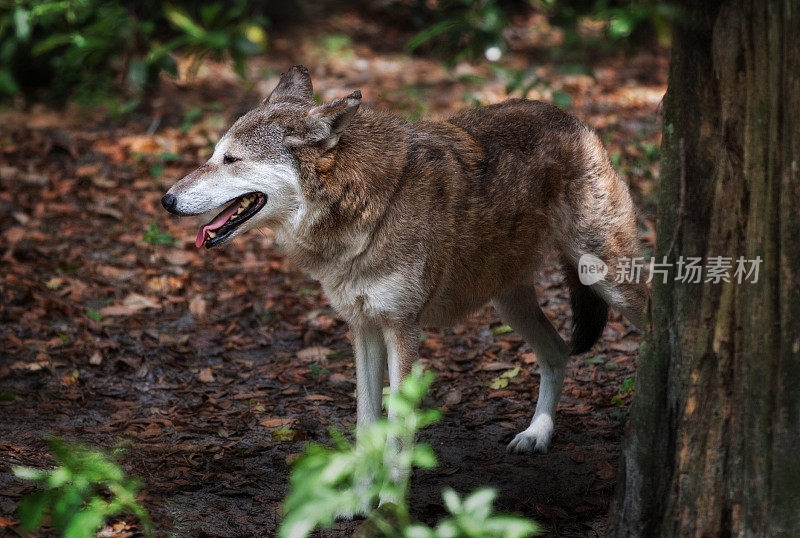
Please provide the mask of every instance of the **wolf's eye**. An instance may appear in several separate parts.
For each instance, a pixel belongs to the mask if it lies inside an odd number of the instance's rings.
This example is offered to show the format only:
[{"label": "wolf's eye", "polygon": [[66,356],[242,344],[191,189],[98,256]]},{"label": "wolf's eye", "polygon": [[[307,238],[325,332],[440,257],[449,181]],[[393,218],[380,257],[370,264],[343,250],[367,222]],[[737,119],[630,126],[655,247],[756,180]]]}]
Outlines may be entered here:
[{"label": "wolf's eye", "polygon": [[242,159],[238,158],[226,154],[223,158],[223,163],[227,165],[227,164],[231,164],[241,160]]}]

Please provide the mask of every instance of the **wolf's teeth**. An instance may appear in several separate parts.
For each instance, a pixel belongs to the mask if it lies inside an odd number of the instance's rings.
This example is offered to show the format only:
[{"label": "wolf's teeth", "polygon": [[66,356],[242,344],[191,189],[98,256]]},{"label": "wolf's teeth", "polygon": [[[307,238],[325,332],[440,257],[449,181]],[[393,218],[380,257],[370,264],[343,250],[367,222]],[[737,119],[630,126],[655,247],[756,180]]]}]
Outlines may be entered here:
[{"label": "wolf's teeth", "polygon": [[210,231],[208,232],[207,233],[208,237],[212,239],[216,237],[216,232]]}]

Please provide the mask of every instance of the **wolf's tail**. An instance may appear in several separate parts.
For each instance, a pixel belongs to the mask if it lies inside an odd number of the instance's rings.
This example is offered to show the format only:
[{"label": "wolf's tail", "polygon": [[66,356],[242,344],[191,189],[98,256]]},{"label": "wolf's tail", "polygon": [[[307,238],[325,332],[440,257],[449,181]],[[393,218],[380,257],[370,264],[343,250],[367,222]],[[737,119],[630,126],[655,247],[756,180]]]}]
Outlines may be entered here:
[{"label": "wolf's tail", "polygon": [[594,345],[601,336],[607,322],[609,308],[606,302],[589,287],[584,285],[580,282],[577,270],[569,263],[565,261],[563,267],[570,292],[570,298],[572,311],[573,327],[571,341],[571,354],[574,355],[586,352]]}]

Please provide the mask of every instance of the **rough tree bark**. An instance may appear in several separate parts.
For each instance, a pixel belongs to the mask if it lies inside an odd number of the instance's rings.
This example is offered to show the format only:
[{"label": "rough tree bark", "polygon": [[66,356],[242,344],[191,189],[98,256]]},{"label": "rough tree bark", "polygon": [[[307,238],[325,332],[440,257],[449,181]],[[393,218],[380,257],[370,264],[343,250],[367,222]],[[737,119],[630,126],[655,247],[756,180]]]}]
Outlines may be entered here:
[{"label": "rough tree bark", "polygon": [[674,263],[682,256],[721,256],[762,260],[757,283],[684,283],[655,279],[651,308],[651,329],[641,351],[635,397],[625,446],[611,534],[618,536],[800,536],[800,183],[800,0],[684,1],[685,14],[676,25],[664,114],[656,257]]}]

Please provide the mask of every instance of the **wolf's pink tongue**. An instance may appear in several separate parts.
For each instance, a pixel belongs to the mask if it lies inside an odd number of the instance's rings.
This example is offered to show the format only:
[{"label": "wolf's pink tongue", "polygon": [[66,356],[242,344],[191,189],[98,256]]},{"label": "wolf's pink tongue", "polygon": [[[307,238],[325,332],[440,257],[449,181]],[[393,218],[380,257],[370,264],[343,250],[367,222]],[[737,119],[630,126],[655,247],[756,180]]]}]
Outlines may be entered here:
[{"label": "wolf's pink tongue", "polygon": [[239,205],[238,203],[234,203],[216,217],[209,223],[201,227],[198,233],[195,243],[196,247],[199,248],[204,244],[205,240],[206,232],[217,229],[223,226],[233,214],[235,214],[238,209]]}]

